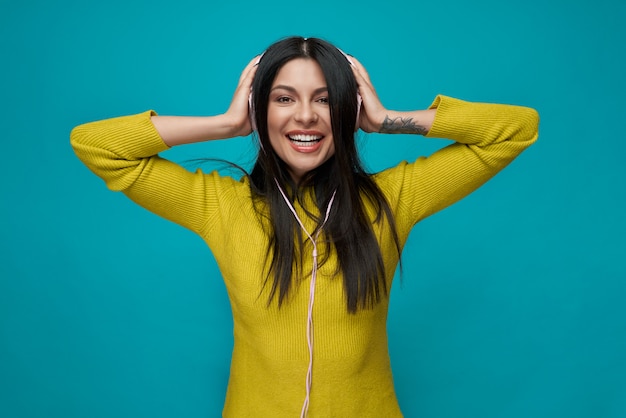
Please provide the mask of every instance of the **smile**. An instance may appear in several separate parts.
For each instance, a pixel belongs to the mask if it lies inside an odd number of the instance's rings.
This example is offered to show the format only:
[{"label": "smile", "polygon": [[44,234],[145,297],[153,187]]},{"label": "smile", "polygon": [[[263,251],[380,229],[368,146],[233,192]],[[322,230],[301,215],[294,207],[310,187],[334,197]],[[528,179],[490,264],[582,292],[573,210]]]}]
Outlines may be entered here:
[{"label": "smile", "polygon": [[318,143],[324,136],[317,135],[293,134],[287,136],[291,142],[295,145],[299,147],[311,147]]}]

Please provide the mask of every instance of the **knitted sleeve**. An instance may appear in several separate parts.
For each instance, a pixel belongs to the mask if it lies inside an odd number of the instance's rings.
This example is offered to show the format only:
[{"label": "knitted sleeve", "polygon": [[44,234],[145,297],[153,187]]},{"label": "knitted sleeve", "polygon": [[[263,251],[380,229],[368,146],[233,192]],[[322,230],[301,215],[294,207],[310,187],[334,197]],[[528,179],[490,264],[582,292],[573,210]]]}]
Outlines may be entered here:
[{"label": "knitted sleeve", "polygon": [[407,230],[420,220],[444,208],[461,199],[479,187],[501,170],[537,139],[539,118],[535,110],[524,107],[498,104],[472,103],[444,96],[438,96],[430,107],[438,110],[433,125],[427,136],[454,140],[455,142],[439,150],[428,157],[422,157],[412,163],[403,162],[397,166],[376,176],[376,180],[395,209],[399,229]]},{"label": "knitted sleeve", "polygon": [[225,180],[214,173],[206,175],[200,171],[192,173],[178,165],[162,158],[156,154],[169,148],[159,136],[150,119],[154,112],[149,111],[140,114],[104,120],[85,124],[74,128],[71,134],[71,143],[79,159],[98,176],[102,178],[111,190],[122,191],[134,201],[148,210],[199,233],[210,217],[214,215],[218,205],[217,201]]}]

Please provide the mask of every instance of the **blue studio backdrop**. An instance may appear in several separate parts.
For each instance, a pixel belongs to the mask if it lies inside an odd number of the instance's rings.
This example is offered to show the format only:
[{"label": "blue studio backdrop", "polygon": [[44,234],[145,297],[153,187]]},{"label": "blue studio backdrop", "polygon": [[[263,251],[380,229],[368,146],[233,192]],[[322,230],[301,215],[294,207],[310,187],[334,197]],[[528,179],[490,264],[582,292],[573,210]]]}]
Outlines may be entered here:
[{"label": "blue studio backdrop", "polygon": [[[244,64],[274,41],[293,34],[323,37],[355,56],[366,66],[384,105],[400,110],[426,108],[438,92],[466,100],[518,104],[536,108],[541,115],[540,140],[493,180],[466,199],[417,225],[404,251],[404,277],[394,282],[388,328],[396,391],[407,418],[508,417],[626,418],[626,242],[626,176],[624,128],[626,3],[617,0],[504,2],[495,0],[314,2],[268,1],[55,1],[8,2],[0,1],[0,125],[3,146],[0,207],[0,418],[220,417],[227,382],[232,341],[232,318],[224,286],[210,251],[197,236],[134,205],[121,194],[111,192],[75,158],[68,141],[71,127],[89,121],[154,109],[164,115],[211,115],[226,111]],[[374,171],[430,153],[448,142],[412,136],[359,135],[366,165]],[[181,162],[191,158],[218,157],[249,166],[255,150],[249,137],[170,149],[163,156]]]}]

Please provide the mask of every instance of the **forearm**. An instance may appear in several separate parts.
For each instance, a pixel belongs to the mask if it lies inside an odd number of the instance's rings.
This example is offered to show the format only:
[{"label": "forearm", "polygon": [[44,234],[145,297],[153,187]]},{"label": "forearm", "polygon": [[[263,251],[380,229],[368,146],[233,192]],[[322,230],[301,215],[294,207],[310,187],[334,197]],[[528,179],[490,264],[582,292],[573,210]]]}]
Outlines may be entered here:
[{"label": "forearm", "polygon": [[537,139],[539,118],[537,112],[532,108],[504,104],[474,103],[439,95],[430,107],[438,110],[430,130],[427,136],[450,139],[466,145],[475,145],[482,148],[497,145],[500,152],[509,147],[516,154],[526,147],[530,145]]},{"label": "forearm", "polygon": [[410,227],[420,220],[454,203],[478,188],[506,166],[537,139],[539,118],[535,110],[524,107],[495,104],[472,103],[439,95],[430,108],[438,112],[426,136],[447,139],[455,141],[427,157],[422,157],[411,163],[400,163],[396,169],[389,171],[390,177],[379,176],[379,181],[394,192],[389,193],[391,202],[397,201],[404,215],[398,217],[406,219]]},{"label": "forearm", "polygon": [[427,109],[429,110],[424,110],[408,112],[399,112],[391,111],[386,115],[380,127],[379,132],[381,133],[396,134],[414,134],[425,135],[430,131],[435,117],[436,111],[435,109]]},{"label": "forearm", "polygon": [[205,141],[230,138],[238,135],[234,125],[227,116],[226,114],[214,116],[205,117],[169,116],[152,116],[151,121],[165,144],[171,147],[178,145],[200,142]]}]

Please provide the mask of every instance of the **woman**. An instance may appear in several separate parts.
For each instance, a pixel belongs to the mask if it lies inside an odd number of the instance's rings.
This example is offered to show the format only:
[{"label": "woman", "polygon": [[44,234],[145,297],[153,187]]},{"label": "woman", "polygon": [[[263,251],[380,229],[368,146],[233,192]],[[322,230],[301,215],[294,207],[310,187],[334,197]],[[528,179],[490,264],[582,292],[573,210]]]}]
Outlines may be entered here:
[{"label": "woman", "polygon": [[[151,112],[91,123],[73,129],[71,140],[78,157],[114,190],[120,190],[140,205],[199,234],[212,249],[226,284],[234,316],[234,346],[230,376],[223,416],[228,417],[402,417],[395,395],[387,346],[386,323],[389,290],[402,248],[414,224],[466,196],[503,168],[537,139],[538,115],[534,110],[515,106],[470,103],[439,95],[429,109],[403,113],[386,109],[379,100],[362,64],[323,40],[295,37],[276,42],[259,58],[252,60],[243,72],[228,111],[213,117],[163,117]],[[239,181],[214,173],[190,172],[156,155],[169,147],[202,141],[249,135],[255,127],[261,148],[253,170]],[[366,132],[409,133],[452,139],[454,143],[429,156],[369,176],[363,169],[355,145],[355,132],[359,128]]]}]

